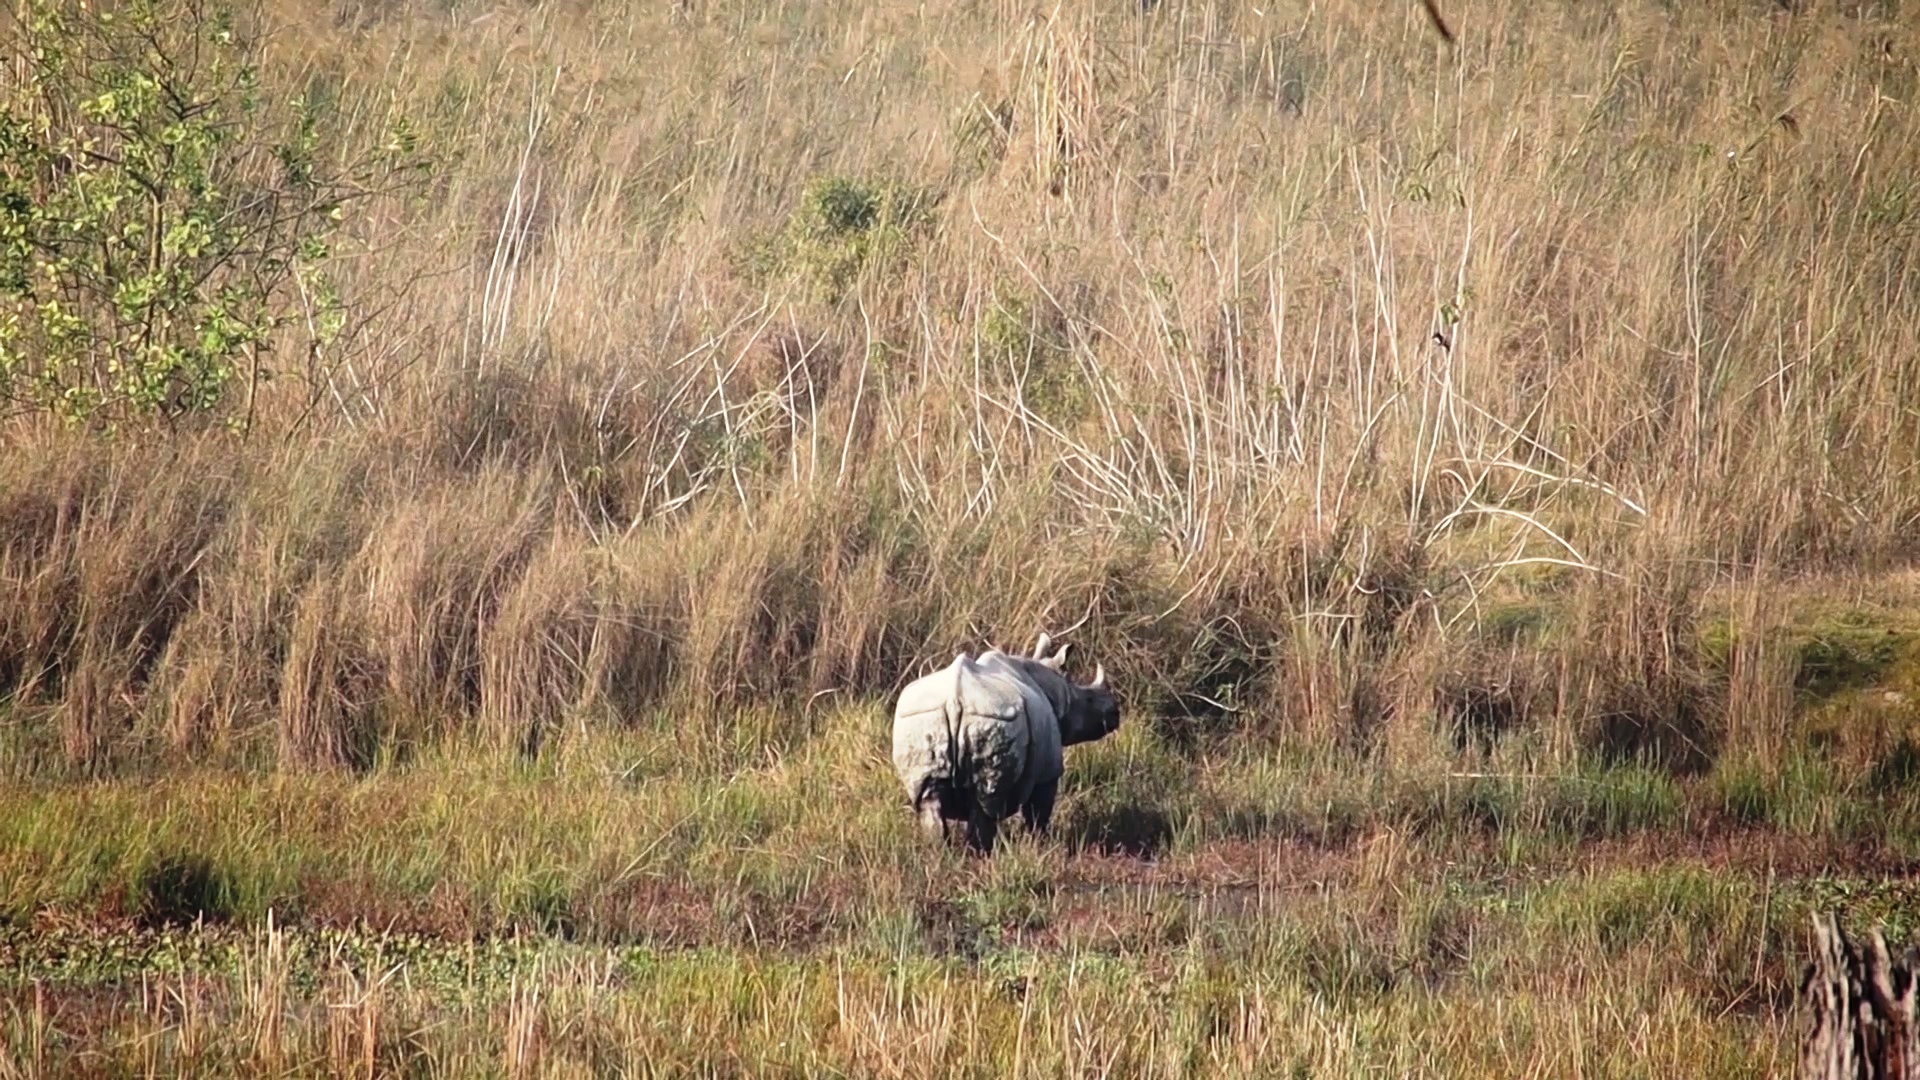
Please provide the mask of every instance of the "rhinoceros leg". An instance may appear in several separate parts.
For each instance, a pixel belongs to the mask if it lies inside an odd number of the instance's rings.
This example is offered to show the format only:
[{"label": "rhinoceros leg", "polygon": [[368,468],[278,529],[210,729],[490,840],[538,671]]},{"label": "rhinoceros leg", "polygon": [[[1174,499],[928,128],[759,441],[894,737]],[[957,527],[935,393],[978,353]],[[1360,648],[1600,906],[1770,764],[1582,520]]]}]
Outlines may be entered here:
[{"label": "rhinoceros leg", "polygon": [[1031,796],[1021,807],[1022,816],[1029,829],[1043,836],[1048,833],[1057,793],[1058,779],[1036,786]]},{"label": "rhinoceros leg", "polygon": [[991,854],[995,845],[999,822],[976,807],[970,815],[967,824],[967,839],[970,849],[982,854]]},{"label": "rhinoceros leg", "polygon": [[917,817],[919,826],[923,834],[928,840],[936,842],[946,842],[948,838],[948,824],[937,801],[929,800],[920,807]]}]

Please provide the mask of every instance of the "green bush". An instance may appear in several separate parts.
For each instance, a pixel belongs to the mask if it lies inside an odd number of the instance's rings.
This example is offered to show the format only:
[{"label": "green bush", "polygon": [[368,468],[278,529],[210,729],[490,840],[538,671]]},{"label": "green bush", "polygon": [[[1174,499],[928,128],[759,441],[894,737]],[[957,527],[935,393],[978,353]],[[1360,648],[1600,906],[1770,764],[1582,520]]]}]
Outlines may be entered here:
[{"label": "green bush", "polygon": [[244,378],[247,412],[234,419],[249,422],[254,389],[273,372],[264,360],[277,332],[300,312],[312,336],[322,342],[340,330],[345,314],[323,271],[347,201],[400,174],[409,142],[401,132],[357,162],[335,163],[317,112],[299,99],[271,108],[258,83],[254,46],[226,11],[202,7],[199,1],[127,0],[89,6],[24,0],[0,43],[0,227],[0,397],[14,406],[107,425],[214,412],[233,404],[232,388]]},{"label": "green bush", "polygon": [[748,253],[749,269],[762,280],[790,275],[801,282],[817,300],[831,304],[838,303],[867,269],[889,267],[910,252],[916,239],[932,224],[931,199],[925,192],[895,184],[880,184],[840,177],[827,177],[810,182],[782,232],[758,245]]}]

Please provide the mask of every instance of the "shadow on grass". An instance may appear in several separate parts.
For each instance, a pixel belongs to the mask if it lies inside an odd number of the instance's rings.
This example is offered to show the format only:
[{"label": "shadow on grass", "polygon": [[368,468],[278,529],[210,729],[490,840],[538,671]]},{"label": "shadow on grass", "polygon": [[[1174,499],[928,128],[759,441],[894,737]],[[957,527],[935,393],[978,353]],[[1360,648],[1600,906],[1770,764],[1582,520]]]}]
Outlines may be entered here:
[{"label": "shadow on grass", "polygon": [[1058,831],[1061,838],[1072,852],[1090,851],[1144,858],[1156,856],[1168,846],[1173,836],[1173,825],[1168,815],[1157,807],[1134,805],[1124,805],[1083,809],[1064,821]]},{"label": "shadow on grass", "polygon": [[149,927],[188,925],[198,920],[223,921],[232,915],[232,890],[224,875],[204,856],[175,854],[164,857],[145,869],[135,881],[134,891],[139,923]]},{"label": "shadow on grass", "polygon": [[1645,765],[1676,776],[1697,776],[1709,771],[1719,751],[1706,720],[1706,712],[1697,692],[1690,689],[1666,687],[1661,692],[1640,688],[1620,692],[1601,712],[1588,740],[1589,746],[1605,764],[1616,766]]}]

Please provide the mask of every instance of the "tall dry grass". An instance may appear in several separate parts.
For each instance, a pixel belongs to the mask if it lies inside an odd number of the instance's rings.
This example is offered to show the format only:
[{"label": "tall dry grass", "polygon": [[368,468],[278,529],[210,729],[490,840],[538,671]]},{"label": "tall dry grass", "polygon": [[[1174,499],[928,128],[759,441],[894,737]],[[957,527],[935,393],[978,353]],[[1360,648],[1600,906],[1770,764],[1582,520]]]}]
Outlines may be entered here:
[{"label": "tall dry grass", "polygon": [[1920,350],[1915,349],[1916,30],[1875,6],[1479,4],[1449,12],[1458,46],[1441,44],[1417,5],[1018,5],[401,3],[267,6],[266,91],[327,103],[345,153],[405,116],[440,165],[428,189],[360,205],[342,285],[359,306],[349,333],[271,385],[254,433],[95,440],[13,420],[0,475],[0,679],[20,714],[52,717],[70,761],[96,766],[145,745],[358,767],[456,733],[524,751],[575,728],[780,699],[802,738],[817,694],[880,693],[959,647],[1068,625],[1171,734],[1240,727],[1370,747],[1417,743],[1437,715],[1473,714],[1541,731],[1550,753],[1650,754],[1683,768],[1732,739],[1772,747],[1785,717],[1780,662],[1745,653],[1723,673],[1703,669],[1693,640],[1716,589],[1749,614],[1797,574],[1888,571],[1911,559],[1920,518]]}]

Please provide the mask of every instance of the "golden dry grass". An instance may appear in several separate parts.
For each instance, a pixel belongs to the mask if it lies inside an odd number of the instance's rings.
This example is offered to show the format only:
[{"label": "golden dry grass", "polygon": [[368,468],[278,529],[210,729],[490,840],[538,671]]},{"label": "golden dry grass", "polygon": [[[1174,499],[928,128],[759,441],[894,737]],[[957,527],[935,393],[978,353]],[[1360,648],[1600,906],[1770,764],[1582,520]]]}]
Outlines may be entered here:
[{"label": "golden dry grass", "polygon": [[[286,759],[353,761],[457,727],[528,746],[565,712],[627,714],[672,692],[697,702],[879,689],[955,646],[1074,623],[1150,703],[1219,712],[1203,700],[1240,693],[1239,724],[1362,736],[1484,622],[1489,597],[1552,592],[1578,613],[1596,670],[1632,669],[1628,696],[1680,679],[1669,638],[1716,585],[1760,591],[1804,571],[1872,572],[1908,557],[1920,507],[1908,185],[1916,164],[1898,107],[1914,77],[1909,30],[1870,8],[1483,6],[1457,13],[1458,47],[1440,44],[1417,7],[894,10],[808,1],[769,8],[395,5],[269,10],[268,88],[329,103],[343,154],[404,116],[440,165],[429,190],[359,205],[343,282],[362,320],[312,366],[283,372],[255,437],[185,436],[110,450],[17,421],[0,491],[7,500],[5,670],[21,699],[61,709],[70,756],[90,761],[129,729],[188,746],[275,720]],[[1593,712],[1570,678],[1555,689],[1558,714]]]},{"label": "golden dry grass", "polygon": [[[1904,29],[1869,12],[1492,6],[1460,14],[1459,48],[1438,46],[1414,7],[1260,12],[1213,7],[925,12],[809,3],[761,10],[387,7],[270,12],[269,86],[334,103],[344,148],[405,116],[442,164],[430,193],[365,206],[346,284],[370,319],[311,375],[283,380],[280,437],[176,447],[150,478],[93,465],[95,453],[23,427],[6,489],[31,505],[68,500],[80,514],[13,513],[9,665],[29,684],[58,669],[73,755],[90,757],[155,672],[140,649],[203,625],[172,659],[211,719],[169,709],[175,741],[231,726],[236,692],[278,712],[289,757],[346,759],[356,726],[403,742],[484,711],[499,738],[526,739],[525,688],[554,712],[574,668],[605,685],[623,648],[643,648],[700,702],[712,695],[875,687],[958,643],[1087,618],[1087,635],[1159,689],[1206,694],[1207,677],[1174,659],[1221,637],[1254,668],[1288,636],[1340,641],[1355,620],[1387,647],[1472,625],[1480,598],[1541,558],[1576,564],[1563,588],[1594,596],[1608,625],[1687,597],[1725,572],[1765,575],[1902,558],[1917,510],[1906,194],[1912,161],[1890,101],[1912,76]],[[898,228],[784,220],[813,199],[855,198],[884,180],[931,207]],[[538,551],[570,612],[506,601]],[[61,593],[39,556],[57,536],[86,561]],[[115,507],[167,536],[153,571],[154,542],[115,525]],[[571,626],[549,649],[523,640],[552,618]]]}]

